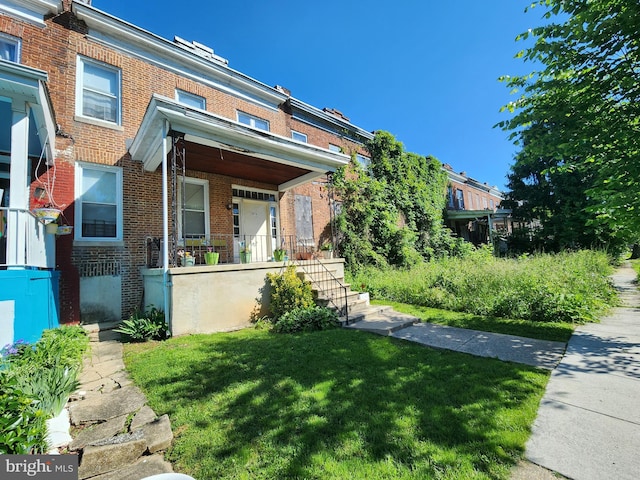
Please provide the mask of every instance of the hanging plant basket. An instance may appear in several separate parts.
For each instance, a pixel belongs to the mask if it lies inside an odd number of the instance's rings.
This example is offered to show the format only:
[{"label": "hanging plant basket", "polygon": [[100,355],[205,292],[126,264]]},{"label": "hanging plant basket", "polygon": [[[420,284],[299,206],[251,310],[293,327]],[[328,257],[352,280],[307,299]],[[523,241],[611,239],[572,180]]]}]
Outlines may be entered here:
[{"label": "hanging plant basket", "polygon": [[57,235],[66,235],[71,234],[73,230],[73,226],[65,225],[59,225],[57,231]]},{"label": "hanging plant basket", "polygon": [[38,208],[33,211],[33,214],[37,217],[39,221],[46,225],[51,223],[57,220],[61,213],[61,210],[54,208]]}]

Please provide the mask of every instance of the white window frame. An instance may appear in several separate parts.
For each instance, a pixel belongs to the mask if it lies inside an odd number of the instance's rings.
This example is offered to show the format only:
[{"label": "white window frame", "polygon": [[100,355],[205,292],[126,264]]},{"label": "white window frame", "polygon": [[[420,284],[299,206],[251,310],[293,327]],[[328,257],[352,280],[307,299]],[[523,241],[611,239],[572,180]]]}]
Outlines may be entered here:
[{"label": "white window frame", "polygon": [[[120,126],[122,121],[122,72],[120,68],[89,58],[78,55],[77,59],[76,80],[76,107],[75,111],[76,117],[94,122],[111,126],[115,125]],[[84,82],[84,66],[89,63],[93,66],[116,74],[117,82],[117,92],[114,94],[102,92],[96,92],[102,95],[112,95],[116,100],[116,120],[112,121],[83,114]]]},{"label": "white window frame", "polygon": [[367,170],[370,166],[371,162],[370,158],[360,154],[356,154],[356,159],[357,161],[363,169]]},{"label": "white window frame", "polygon": [[6,61],[17,63],[21,63],[21,45],[22,41],[21,38],[12,36],[4,33],[0,33],[0,43],[3,43],[15,46],[15,59],[7,59]]},{"label": "white window frame", "polygon": [[328,149],[333,152],[340,153],[342,153],[342,149],[340,146],[333,144],[330,143]]},{"label": "white window frame", "polygon": [[[253,128],[265,131],[270,131],[270,122],[263,118],[252,115],[242,111],[238,110],[237,113],[237,121],[242,124],[247,125]],[[259,122],[263,122],[266,124],[266,128],[263,128],[257,125]]]},{"label": "white window frame", "polygon": [[308,143],[308,138],[306,134],[293,130],[292,129],[291,134],[292,139],[301,142]]},{"label": "white window frame", "polygon": [[182,104],[190,107],[199,109],[206,110],[206,98],[202,96],[185,91],[180,89],[176,89],[175,94],[176,101]]},{"label": "white window frame", "polygon": [[[203,186],[204,222],[204,240],[210,239],[210,219],[209,184],[208,180],[191,177],[184,177],[184,184],[187,184]],[[187,239],[185,238],[183,230],[183,214],[182,193],[183,177],[179,175],[178,180],[178,230],[180,238],[179,242],[183,247]]]},{"label": "white window frame", "polygon": [[[74,237],[76,241],[89,242],[105,242],[110,243],[123,241],[123,171],[121,167],[117,167],[83,162],[77,162],[75,170],[75,190],[76,194],[75,205],[75,220]],[[87,170],[97,170],[105,172],[114,173],[116,177],[116,237],[86,237],[82,235],[83,209],[82,193],[83,191],[83,173]]]}]

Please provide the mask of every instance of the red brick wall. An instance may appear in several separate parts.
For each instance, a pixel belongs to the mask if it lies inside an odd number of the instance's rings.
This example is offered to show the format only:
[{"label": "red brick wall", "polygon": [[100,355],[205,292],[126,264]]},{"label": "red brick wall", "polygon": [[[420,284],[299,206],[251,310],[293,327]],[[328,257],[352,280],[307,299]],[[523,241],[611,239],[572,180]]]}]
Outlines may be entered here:
[{"label": "red brick wall", "polygon": [[[146,263],[146,238],[162,236],[162,178],[159,172],[144,172],[141,164],[130,159],[125,141],[134,138],[151,97],[155,93],[174,99],[176,88],[205,97],[208,111],[235,120],[237,109],[268,120],[273,133],[289,137],[292,129],[308,134],[308,143],[327,148],[330,143],[342,146],[346,154],[358,150],[357,146],[325,131],[294,120],[282,110],[267,109],[206,85],[152,65],[88,39],[86,27],[68,11],[70,2],[65,1],[66,12],[46,20],[44,28],[0,15],[0,31],[22,38],[22,64],[47,71],[49,77],[48,86],[59,131],[56,141],[56,178],[54,199],[62,208],[69,223],[74,224],[74,177],[75,161],[117,166],[123,169],[124,228],[122,245],[113,246],[74,245],[73,235],[57,237],[57,264],[61,272],[61,319],[66,322],[78,322],[80,318],[79,286],[81,277],[90,264],[114,265],[122,280],[122,316],[126,317],[142,303],[142,281],[139,271]],[[122,72],[122,125],[111,128],[92,124],[75,117],[76,66],[78,54],[120,68]],[[232,212],[226,208],[232,200],[231,185],[236,184],[275,191],[278,186],[247,181],[202,172],[188,171],[187,176],[207,179],[209,183],[211,233],[232,233]],[[299,187],[282,195],[280,203],[281,226],[287,234],[295,234],[293,200],[295,193],[312,197],[314,233],[318,245],[329,222],[328,200],[325,180]],[[38,172],[41,178],[33,184],[34,189],[44,177],[42,172]]]}]

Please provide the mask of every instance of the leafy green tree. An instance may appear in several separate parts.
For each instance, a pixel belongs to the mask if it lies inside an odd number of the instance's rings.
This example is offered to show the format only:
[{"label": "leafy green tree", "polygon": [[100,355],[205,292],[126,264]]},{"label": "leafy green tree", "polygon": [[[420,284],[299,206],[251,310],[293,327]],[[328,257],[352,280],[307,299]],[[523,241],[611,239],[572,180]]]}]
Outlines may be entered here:
[{"label": "leafy green tree", "polygon": [[[506,107],[515,115],[500,124],[521,147],[510,177],[512,192],[516,198],[523,183],[531,192],[526,199],[532,212],[542,213],[541,220],[545,228],[557,229],[551,223],[560,224],[569,220],[575,225],[574,238],[579,239],[586,232],[604,245],[618,245],[637,239],[640,231],[640,49],[640,2],[624,0],[539,0],[529,8],[545,7],[544,17],[549,23],[520,35],[519,39],[534,38],[534,44],[518,54],[526,60],[539,63],[543,68],[526,76],[504,78],[509,87],[521,92],[521,96]],[[560,190],[565,188],[576,198],[574,208],[569,208],[569,198]],[[550,197],[565,200],[554,209]],[[539,178],[527,184],[529,174]]]},{"label": "leafy green tree", "polygon": [[447,255],[454,251],[465,251],[459,248],[460,239],[452,239],[443,226],[442,215],[446,200],[445,193],[447,178],[440,162],[432,157],[426,157],[404,151],[403,145],[387,132],[379,131],[367,146],[372,159],[367,171],[354,160],[334,175],[335,190],[342,203],[342,212],[336,220],[341,236],[338,247],[352,269],[365,265],[408,267],[422,260],[437,256]]}]

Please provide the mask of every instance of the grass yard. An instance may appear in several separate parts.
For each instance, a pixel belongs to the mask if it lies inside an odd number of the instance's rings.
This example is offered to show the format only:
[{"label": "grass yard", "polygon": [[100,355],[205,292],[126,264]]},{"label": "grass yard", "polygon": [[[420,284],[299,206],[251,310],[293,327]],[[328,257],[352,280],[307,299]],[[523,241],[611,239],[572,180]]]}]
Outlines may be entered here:
[{"label": "grass yard", "polygon": [[177,470],[199,479],[392,479],[508,479],[510,468],[521,458],[549,373],[526,366],[427,348],[418,345],[356,331],[340,329],[306,334],[280,335],[258,330],[174,338],[162,343],[131,344],[125,346],[125,363],[135,381],[146,393],[150,404],[158,414],[169,413],[176,438],[167,456]]},{"label": "grass yard", "polygon": [[575,327],[575,324],[564,322],[538,322],[526,320],[518,320],[496,317],[480,316],[462,312],[457,312],[428,307],[419,306],[390,301],[373,300],[372,304],[392,306],[395,310],[415,316],[424,322],[495,333],[499,333],[552,341],[568,342]]}]

